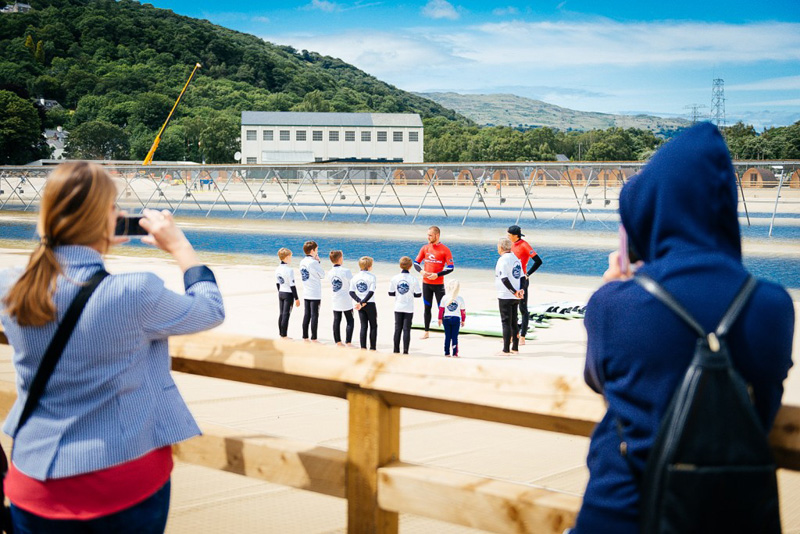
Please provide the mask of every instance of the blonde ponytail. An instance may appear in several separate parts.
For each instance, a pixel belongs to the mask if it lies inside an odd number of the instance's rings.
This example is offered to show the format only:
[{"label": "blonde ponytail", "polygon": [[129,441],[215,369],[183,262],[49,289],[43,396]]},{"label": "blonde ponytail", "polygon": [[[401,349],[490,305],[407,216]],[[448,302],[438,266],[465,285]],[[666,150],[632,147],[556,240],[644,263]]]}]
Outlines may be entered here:
[{"label": "blonde ponytail", "polygon": [[458,280],[451,280],[446,287],[446,294],[444,298],[445,307],[449,305],[457,299],[460,289],[460,284]]},{"label": "blonde ponytail", "polygon": [[6,311],[21,326],[41,326],[55,320],[57,311],[53,299],[58,275],[62,272],[53,247],[60,245],[73,245],[100,246],[106,251],[110,239],[109,213],[116,195],[116,188],[112,180],[100,165],[79,161],[60,164],[49,176],[42,195],[38,225],[41,241],[32,254],[24,272],[2,300]]}]

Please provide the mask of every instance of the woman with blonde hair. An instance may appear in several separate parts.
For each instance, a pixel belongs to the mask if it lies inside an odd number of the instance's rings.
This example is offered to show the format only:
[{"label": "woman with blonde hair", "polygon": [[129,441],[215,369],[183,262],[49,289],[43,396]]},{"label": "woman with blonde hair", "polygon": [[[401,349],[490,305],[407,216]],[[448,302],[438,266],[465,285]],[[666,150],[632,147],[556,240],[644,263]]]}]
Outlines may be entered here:
[{"label": "woman with blonde hair", "polygon": [[458,336],[460,328],[464,326],[466,317],[465,303],[459,295],[460,288],[460,284],[458,280],[451,280],[446,287],[446,292],[439,309],[438,325],[443,327],[445,333],[444,348],[444,355],[449,358],[452,348],[452,357],[458,357]]},{"label": "woman with blonde hair", "polygon": [[[13,350],[18,397],[2,429],[15,440],[5,484],[15,532],[86,533],[90,532],[155,533],[164,531],[169,507],[170,476],[172,467],[171,445],[200,433],[169,372],[168,336],[210,329],[224,320],[222,300],[213,273],[199,262],[194,250],[169,213],[146,210],[140,224],[150,234],[142,240],[171,254],[184,274],[185,295],[169,291],[155,274],[143,272],[106,276],[102,256],[115,244],[125,240],[113,237],[117,216],[115,184],[101,166],[85,162],[68,162],[57,167],[49,177],[43,191],[37,228],[41,239],[23,272],[5,272],[0,275],[0,293],[3,303],[0,319]],[[86,299],[82,313],[76,295]]]}]

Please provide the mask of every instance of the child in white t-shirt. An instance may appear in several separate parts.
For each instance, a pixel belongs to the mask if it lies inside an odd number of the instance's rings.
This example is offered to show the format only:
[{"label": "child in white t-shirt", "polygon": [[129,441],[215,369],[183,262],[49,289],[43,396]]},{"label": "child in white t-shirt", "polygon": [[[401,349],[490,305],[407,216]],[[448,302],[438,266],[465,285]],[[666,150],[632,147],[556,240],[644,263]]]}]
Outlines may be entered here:
[{"label": "child in white t-shirt", "polygon": [[285,338],[288,336],[288,328],[289,320],[292,309],[292,301],[294,300],[295,307],[299,307],[300,303],[295,282],[294,272],[290,265],[292,257],[292,251],[285,247],[278,250],[278,255],[281,262],[275,273],[279,299],[279,319],[278,324],[280,337]]},{"label": "child in white t-shirt", "polygon": [[419,298],[422,294],[420,283],[416,276],[409,273],[410,269],[414,264],[410,257],[405,256],[400,259],[399,265],[402,271],[390,280],[389,296],[395,297],[395,324],[393,352],[399,354],[401,334],[403,338],[403,354],[409,354],[410,332],[414,309],[414,298]]},{"label": "child in white t-shirt", "polygon": [[358,311],[361,326],[360,331],[360,344],[362,349],[367,349],[367,339],[369,330],[369,350],[376,350],[377,338],[377,310],[374,298],[376,287],[376,277],[372,274],[373,258],[365,256],[359,259],[360,272],[355,275],[351,281],[349,294],[355,302],[354,309]]},{"label": "child in white t-shirt", "polygon": [[439,313],[438,324],[444,328],[445,337],[444,344],[444,355],[449,358],[452,347],[452,357],[458,357],[458,336],[460,328],[464,326],[466,317],[465,303],[459,295],[460,285],[457,280],[452,280],[447,284],[445,297],[442,300],[442,305],[439,309]]},{"label": "child in white t-shirt", "polygon": [[332,269],[327,273],[326,278],[331,285],[332,297],[332,307],[334,316],[333,325],[333,332],[334,340],[338,346],[343,346],[340,329],[341,322],[343,315],[346,321],[346,327],[345,338],[347,346],[352,346],[352,339],[354,327],[353,302],[349,294],[351,280],[353,276],[350,270],[342,266],[343,262],[343,254],[341,250],[337,250],[329,252],[329,258],[333,265]]}]

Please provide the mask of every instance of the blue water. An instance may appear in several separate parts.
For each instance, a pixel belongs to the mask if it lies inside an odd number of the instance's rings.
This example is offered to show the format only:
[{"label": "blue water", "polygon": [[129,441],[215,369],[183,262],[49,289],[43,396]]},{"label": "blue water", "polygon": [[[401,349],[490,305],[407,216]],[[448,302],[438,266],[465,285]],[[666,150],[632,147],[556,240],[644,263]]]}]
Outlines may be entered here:
[{"label": "blue water", "polygon": [[[372,256],[376,261],[395,263],[403,254],[415,258],[422,244],[421,240],[414,241],[385,239],[373,232],[367,232],[364,226],[364,235],[349,237],[286,236],[266,233],[249,233],[186,229],[185,233],[197,250],[217,253],[263,255],[271,261],[275,258],[278,249],[285,246],[293,250],[297,256],[302,255],[302,244],[307,239],[314,239],[319,243],[320,255],[324,258],[331,249],[342,249],[346,259],[351,261],[363,255]],[[601,276],[606,267],[608,251],[586,248],[548,246],[538,250],[545,264],[539,270],[544,273]],[[756,276],[774,281],[790,288],[800,288],[800,258],[781,256],[751,256],[743,258],[745,265]],[[493,269],[497,256],[494,243],[484,244],[451,242],[447,244],[453,253],[457,266],[484,269]],[[31,223],[0,221],[0,239],[36,240],[35,224]],[[147,247],[139,242],[133,241],[124,247]],[[493,225],[503,226],[507,223],[493,220]],[[531,221],[526,221],[526,230],[532,227]],[[745,234],[752,229],[742,228]]]}]

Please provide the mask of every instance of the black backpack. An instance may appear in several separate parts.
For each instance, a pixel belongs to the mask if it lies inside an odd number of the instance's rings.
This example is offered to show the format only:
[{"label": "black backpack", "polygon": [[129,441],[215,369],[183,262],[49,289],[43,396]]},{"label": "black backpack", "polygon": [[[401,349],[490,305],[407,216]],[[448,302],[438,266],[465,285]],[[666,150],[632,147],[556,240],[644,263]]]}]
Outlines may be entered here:
[{"label": "black backpack", "polygon": [[724,338],[758,283],[752,276],[748,278],[713,333],[706,333],[693,317],[660,285],[644,274],[636,274],[636,282],[681,317],[699,336],[692,361],[666,410],[640,482],[640,524],[642,534],[737,533],[781,533],[776,467],[764,429],[755,411],[747,385],[732,365]]}]

